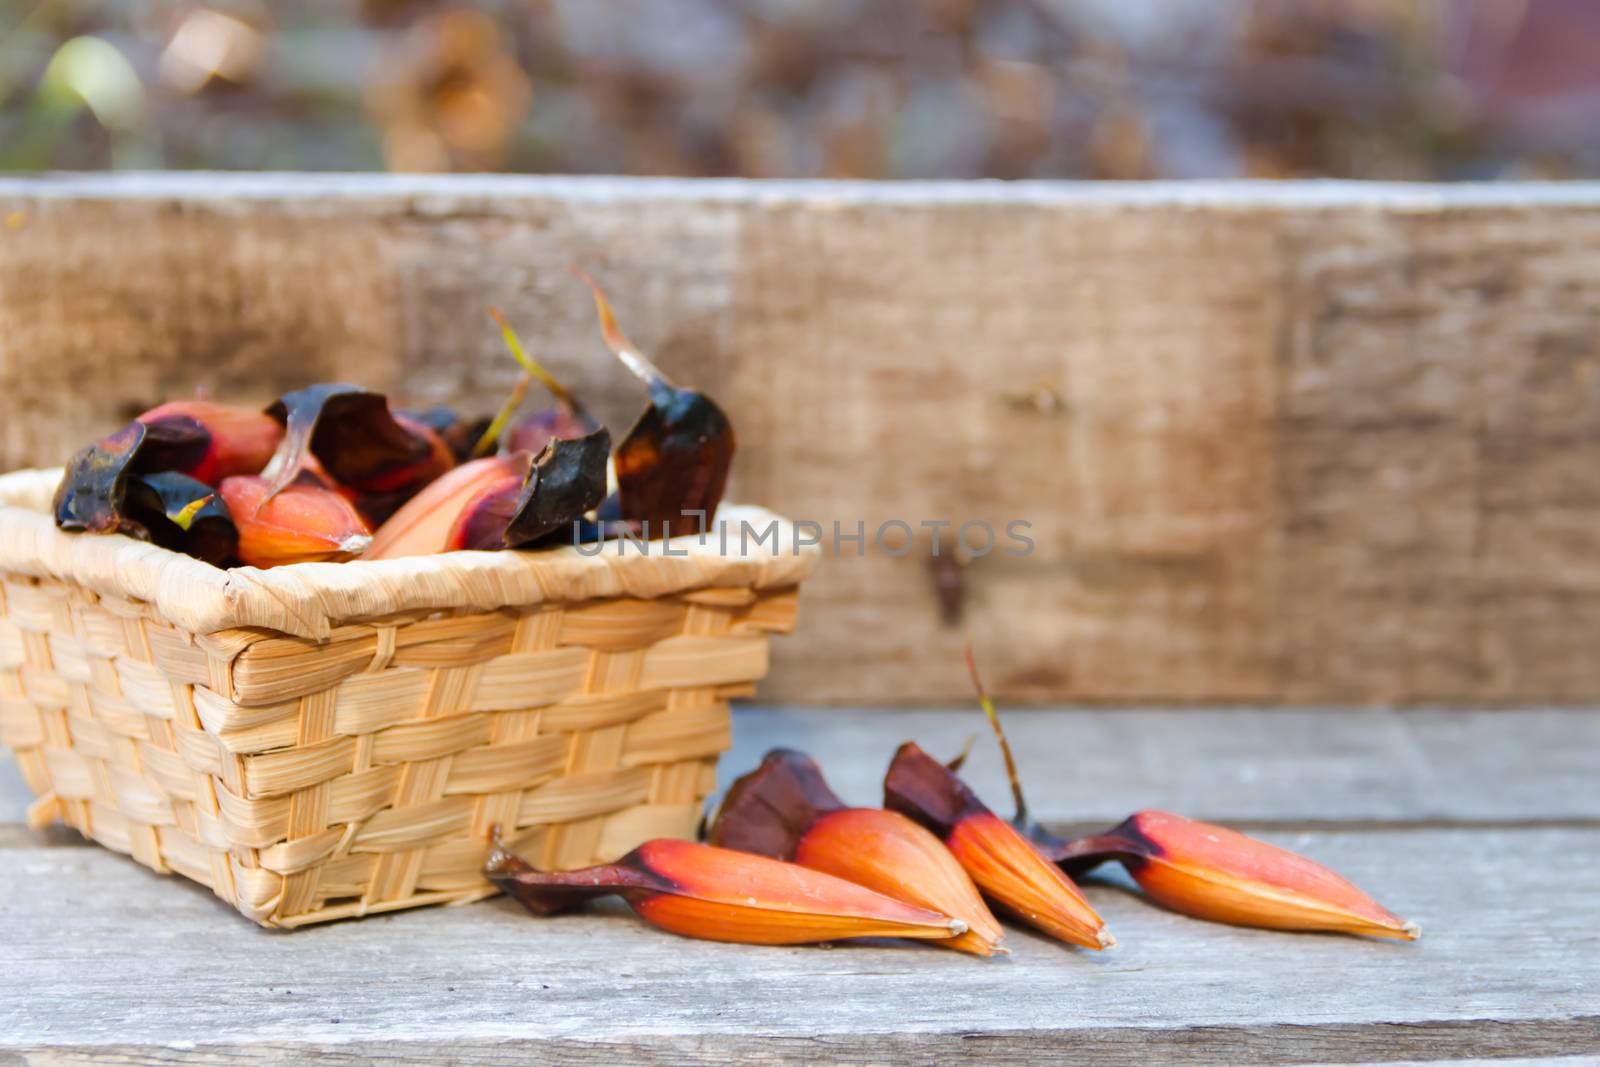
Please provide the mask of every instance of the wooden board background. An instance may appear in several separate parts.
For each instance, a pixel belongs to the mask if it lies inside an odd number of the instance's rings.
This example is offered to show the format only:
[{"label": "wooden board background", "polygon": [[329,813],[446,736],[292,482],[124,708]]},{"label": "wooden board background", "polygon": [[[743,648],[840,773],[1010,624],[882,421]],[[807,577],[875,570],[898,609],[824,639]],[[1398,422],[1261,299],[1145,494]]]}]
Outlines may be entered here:
[{"label": "wooden board background", "polygon": [[808,590],[800,632],[779,644],[767,699],[878,703],[966,701],[962,635],[975,634],[996,691],[1007,700],[1111,702],[1578,702],[1600,700],[1600,186],[806,184],[586,179],[161,175],[0,181],[0,467],[52,463],[141,407],[203,385],[217,397],[258,402],[312,379],[356,379],[412,401],[491,407],[516,375],[482,309],[499,304],[555,368],[622,426],[640,397],[599,345],[587,299],[566,268],[583,265],[606,283],[630,332],[674,375],[712,391],[732,413],[742,437],[733,495],[817,521],[1028,520],[1038,549],[1025,560],[991,555],[964,568],[963,623],[945,623],[924,554],[830,559]]}]

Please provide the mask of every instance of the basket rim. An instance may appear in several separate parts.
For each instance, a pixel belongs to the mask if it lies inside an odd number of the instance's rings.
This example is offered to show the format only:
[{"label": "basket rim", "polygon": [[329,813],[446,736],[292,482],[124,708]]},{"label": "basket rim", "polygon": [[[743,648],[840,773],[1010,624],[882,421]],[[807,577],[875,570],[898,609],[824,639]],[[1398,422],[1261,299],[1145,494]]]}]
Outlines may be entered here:
[{"label": "basket rim", "polygon": [[[394,560],[296,564],[264,570],[246,566],[227,570],[123,535],[74,534],[58,530],[47,512],[62,468],[44,468],[0,474],[0,571],[78,583],[97,593],[149,603],[168,622],[198,635],[240,627],[260,627],[303,638],[325,639],[341,624],[420,610],[485,610],[620,596],[652,598],[712,587],[772,588],[796,585],[812,572],[821,556],[820,545],[797,538],[795,523],[762,507],[723,504],[715,519],[723,531],[733,531],[724,544],[719,534],[683,536],[647,544],[609,543],[601,553],[587,556],[571,546],[533,551],[462,551]],[[773,526],[776,539],[737,537],[746,522],[759,534]]]}]

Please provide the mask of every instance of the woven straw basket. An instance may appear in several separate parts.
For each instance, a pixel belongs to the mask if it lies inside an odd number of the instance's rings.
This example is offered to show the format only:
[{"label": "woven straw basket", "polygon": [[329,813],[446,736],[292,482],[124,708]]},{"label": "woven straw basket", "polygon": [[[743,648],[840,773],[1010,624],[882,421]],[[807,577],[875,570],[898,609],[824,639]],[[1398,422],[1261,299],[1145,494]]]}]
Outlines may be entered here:
[{"label": "woven straw basket", "polygon": [[40,826],[57,819],[155,869],[198,880],[258,924],[287,927],[421,905],[474,900],[493,892],[479,874],[495,825],[535,862],[564,869],[614,859],[649,837],[691,835],[729,737],[728,697],[747,694],[767,669],[767,635],[792,629],[798,584],[817,561],[814,547],[796,545],[791,525],[759,509],[724,507],[718,518],[735,529],[778,522],[778,545],[678,537],[671,557],[632,544],[587,557],[570,548],[227,571],[122,536],[64,535],[47,515],[59,471],[27,471],[0,477],[0,733],[36,797],[29,821]]}]

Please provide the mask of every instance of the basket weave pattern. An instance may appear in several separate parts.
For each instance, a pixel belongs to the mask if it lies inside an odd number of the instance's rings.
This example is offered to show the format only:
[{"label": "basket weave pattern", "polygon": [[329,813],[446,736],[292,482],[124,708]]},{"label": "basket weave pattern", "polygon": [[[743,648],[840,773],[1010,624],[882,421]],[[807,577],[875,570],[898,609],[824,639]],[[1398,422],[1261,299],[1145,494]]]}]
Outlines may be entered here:
[{"label": "basket weave pattern", "polygon": [[167,621],[151,603],[57,577],[0,566],[0,734],[37,797],[29,819],[41,825],[56,818],[151,867],[200,881],[257,923],[288,927],[411,906],[476,899],[491,892],[480,873],[493,826],[543,865],[567,868],[613,859],[648,837],[689,835],[715,779],[716,758],[729,744],[728,698],[746,694],[766,671],[768,635],[792,629],[797,603],[795,585],[750,583],[664,591],[660,595],[570,598],[492,608],[415,609],[333,626],[319,639],[251,625],[198,634]]}]

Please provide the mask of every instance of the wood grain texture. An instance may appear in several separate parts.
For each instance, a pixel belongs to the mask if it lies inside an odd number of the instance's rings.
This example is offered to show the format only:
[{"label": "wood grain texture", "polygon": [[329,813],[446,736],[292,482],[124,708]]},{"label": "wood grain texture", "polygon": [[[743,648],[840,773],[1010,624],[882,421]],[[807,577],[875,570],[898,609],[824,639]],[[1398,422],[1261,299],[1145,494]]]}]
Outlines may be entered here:
[{"label": "wood grain texture", "polygon": [[[1502,831],[1437,830],[1272,834],[1272,839],[1335,866],[1429,930],[1414,946],[1243,930],[1195,922],[1152,908],[1116,884],[1087,890],[1121,941],[1115,950],[1093,957],[1015,931],[1012,958],[985,963],[918,946],[769,949],[686,941],[652,930],[616,908],[538,922],[503,900],[278,934],[253,929],[202,890],[154,875],[101,849],[0,849],[0,969],[0,1053],[19,1063],[216,1062],[231,1054],[261,1063],[363,1059],[408,1063],[788,1062],[794,1059],[1014,1063],[1061,1058],[1105,1064],[1218,1062],[1306,1063],[1508,1055],[1600,1054],[1600,937],[1592,925],[1592,887],[1600,873],[1600,829]],[[138,921],[159,909],[160,925]]]},{"label": "wood grain texture", "polygon": [[[1392,1060],[1391,1034],[1405,1037],[1404,1047],[1432,1046],[1445,1053],[1460,1045],[1466,1026],[1412,1024],[1390,1030],[1323,1025],[1276,1029],[1268,1043],[1245,1030],[1219,1026],[1192,1029],[1083,1031],[1069,1041],[1018,1034],[964,1034],[957,1042],[946,1036],[905,1035],[769,1037],[651,1035],[648,1040],[591,1041],[522,1039],[451,1041],[273,1042],[52,1047],[11,1054],[0,1051],[5,1067],[233,1067],[283,1067],[287,1065],[359,1063],[379,1067],[606,1067],[621,1062],[658,1065],[791,1064],[931,1065],[994,1064],[1000,1067],[1035,1067],[1040,1063],[1086,1063],[1133,1067],[1157,1063],[1167,1067],[1203,1067],[1230,1062],[1341,1067],[1379,1063],[1392,1067],[1592,1067],[1595,1057],[1559,1051],[1584,1047],[1592,1024],[1584,1020],[1565,1027],[1536,1028],[1517,1024],[1474,1024],[1469,1039],[1485,1056]],[[1310,1062],[1332,1043],[1361,1060]],[[1558,1050],[1547,1056],[1511,1055],[1539,1049]],[[1557,1036],[1564,1029],[1577,1037],[1573,1042]]]},{"label": "wood grain texture", "polygon": [[[482,309],[496,303],[614,426],[631,419],[639,391],[604,354],[570,265],[589,267],[608,287],[631,334],[669,370],[724,400],[741,432],[732,493],[792,517],[869,530],[866,553],[829,560],[809,587],[802,630],[777,650],[767,699],[906,704],[967,699],[959,652],[965,628],[976,634],[1001,698],[1045,702],[1583,702],[1600,698],[1600,661],[1588,648],[1600,614],[1600,380],[1600,187],[1538,186],[837,184],[536,179],[174,176],[0,181],[0,211],[20,219],[0,236],[0,467],[53,462],[140,407],[203,384],[219,397],[257,402],[310,378],[354,378],[411,400],[491,407],[516,375]],[[927,562],[930,529],[903,558],[876,548],[869,531],[888,520],[1031,522],[1032,556],[987,555],[964,569],[965,627],[944,623]]]},{"label": "wood grain texture", "polygon": [[[37,834],[19,825],[28,796],[4,758],[0,764],[0,1016],[0,1065],[379,1062],[383,1065],[840,1062],[1182,1064],[1226,1062],[1293,1063],[1574,1063],[1600,1057],[1600,940],[1589,917],[1600,863],[1600,796],[1590,767],[1600,716],[1596,711],[1151,710],[1041,711],[1009,716],[1037,810],[1052,822],[1108,821],[1143,805],[1254,823],[1265,836],[1334,866],[1428,931],[1414,946],[1250,931],[1193,922],[1144,905],[1120,876],[1088,889],[1122,943],[1094,957],[1015,932],[1011,960],[979,962],[924,948],[761,949],[687,942],[647,929],[618,908],[539,923],[502,901],[271,935],[251,927],[198,887],[156,876],[59,828]],[[978,716],[890,711],[819,714],[798,709],[740,708],[735,749],[722,763],[724,782],[775,743],[824,752],[829,779],[848,800],[870,802],[892,745],[911,735],[940,752],[956,749]],[[969,776],[991,800],[1004,795],[997,764],[986,742],[974,751]],[[1074,753],[1072,774],[1046,773],[1057,752]],[[1301,829],[1288,823],[1351,823],[1349,830]]]},{"label": "wood grain texture", "polygon": [[[1370,823],[1503,825],[1600,822],[1600,782],[1594,774],[1594,754],[1600,751],[1600,712],[1590,709],[1500,711],[1447,709],[1380,710],[1359,708],[1130,710],[1031,709],[1004,715],[1033,814],[1051,824],[1076,826],[1109,825],[1142,808],[1166,809],[1209,820],[1259,826]],[[898,744],[911,739],[942,758],[954,756],[974,733],[979,738],[961,774],[995,810],[1009,816],[1013,808],[1002,762],[981,714],[905,710],[853,711],[830,716],[806,709],[742,708],[736,712],[733,749],[718,764],[723,786],[755,766],[768,748],[795,747],[817,756],[834,788],[851,803],[881,804],[883,775]]]}]

